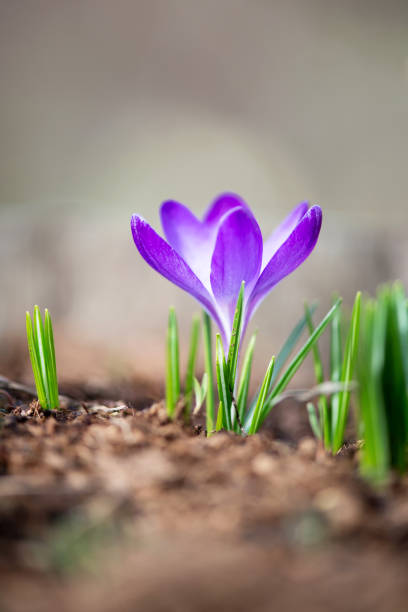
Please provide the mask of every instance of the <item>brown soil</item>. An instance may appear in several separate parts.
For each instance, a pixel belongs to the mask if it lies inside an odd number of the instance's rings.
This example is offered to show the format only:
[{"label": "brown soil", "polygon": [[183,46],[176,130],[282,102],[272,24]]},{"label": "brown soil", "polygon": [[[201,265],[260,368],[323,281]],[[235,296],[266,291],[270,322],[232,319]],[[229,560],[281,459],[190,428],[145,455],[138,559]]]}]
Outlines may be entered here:
[{"label": "brown soil", "polygon": [[335,458],[327,457],[305,433],[304,409],[292,404],[278,408],[265,434],[244,438],[222,432],[207,438],[199,426],[168,422],[162,403],[139,411],[147,392],[141,388],[132,402],[94,401],[73,402],[67,399],[61,411],[45,415],[23,389],[3,384],[0,396],[1,427],[0,434],[0,610],[6,612],[131,611],[152,612],[264,611],[370,611],[405,612],[408,607],[408,479],[396,481],[385,491],[374,491],[358,478],[355,444]]}]

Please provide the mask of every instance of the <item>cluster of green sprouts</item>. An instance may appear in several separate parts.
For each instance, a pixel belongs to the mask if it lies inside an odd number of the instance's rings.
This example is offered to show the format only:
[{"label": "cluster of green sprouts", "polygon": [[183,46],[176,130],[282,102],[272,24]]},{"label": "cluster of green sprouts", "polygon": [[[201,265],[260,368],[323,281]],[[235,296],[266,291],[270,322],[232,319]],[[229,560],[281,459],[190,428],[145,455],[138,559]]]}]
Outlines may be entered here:
[{"label": "cluster of green sprouts", "polygon": [[[195,376],[200,332],[200,318],[195,316],[192,323],[189,353],[184,386],[180,382],[179,337],[175,310],[170,308],[167,338],[166,408],[170,419],[181,413],[187,423],[205,402],[207,436],[222,430],[248,435],[258,432],[271,410],[285,395],[284,391],[308,354],[312,353],[317,386],[312,391],[309,397],[317,397],[316,404],[306,403],[311,430],[326,450],[335,455],[344,444],[352,388],[357,387],[357,404],[355,414],[355,438],[363,440],[359,456],[361,473],[372,482],[386,482],[391,470],[406,474],[408,467],[408,299],[401,283],[381,287],[373,300],[357,293],[349,322],[345,321],[340,298],[335,299],[330,310],[315,328],[313,321],[315,306],[306,305],[304,316],[299,320],[276,357],[271,358],[260,386],[254,396],[248,399],[256,334],[252,336],[243,355],[239,358],[242,330],[244,283],[237,301],[230,344],[226,353],[220,334],[216,334],[214,347],[211,320],[207,313],[203,312],[204,373],[201,382]],[[47,308],[42,319],[39,308],[35,305],[32,319],[28,311],[26,317],[28,345],[39,403],[44,410],[59,408],[58,386],[52,323]],[[319,338],[328,326],[330,330],[330,364],[326,374],[318,344]],[[292,356],[302,334],[306,329],[309,335],[301,348]],[[215,348],[215,365],[212,357]]]},{"label": "cluster of green sprouts", "polygon": [[28,310],[26,313],[26,325],[28,346],[34,377],[39,403],[43,409],[57,409],[59,405],[58,386],[54,342],[52,323],[49,311],[45,308],[44,321],[42,319],[39,307],[34,306],[33,320]]},{"label": "cluster of green sprouts", "polygon": [[[196,399],[196,405],[193,411],[198,410],[205,398],[206,404],[206,422],[207,436],[222,429],[244,435],[257,433],[274,406],[282,399],[281,395],[317,341],[340,307],[341,299],[337,299],[328,313],[316,328],[311,331],[307,340],[284,368],[287,362],[307,325],[309,312],[296,325],[276,358],[272,357],[268,365],[262,384],[250,402],[248,396],[256,334],[251,337],[243,357],[240,375],[238,375],[238,359],[242,329],[244,284],[242,284],[236,307],[230,344],[226,353],[220,335],[216,334],[215,349],[215,378],[214,373],[211,321],[207,313],[203,314],[204,359],[205,363],[204,374],[201,385],[194,375],[198,346],[199,322],[196,317],[193,322],[185,387],[185,399],[180,396],[179,347],[177,324],[174,309],[170,310],[167,340],[166,404],[169,417],[174,417],[177,403],[180,402],[186,419],[188,419],[192,409],[192,393],[194,388]],[[215,379],[218,392],[217,413],[214,397]]]},{"label": "cluster of green sprouts", "polygon": [[400,474],[406,473],[408,466],[408,310],[407,296],[401,284],[398,282],[391,286],[384,286],[380,288],[375,299],[364,299],[362,306],[362,325],[357,373],[358,383],[358,434],[364,441],[361,451],[360,469],[363,475],[371,480],[382,482],[386,481],[391,468]]},{"label": "cluster of green sprouts", "polygon": [[[358,292],[355,299],[350,322],[346,334],[342,334],[343,314],[341,308],[337,309],[332,318],[330,328],[330,368],[329,377],[325,378],[323,365],[317,341],[314,345],[312,351],[316,381],[318,385],[323,385],[325,381],[330,380],[332,391],[338,386],[339,390],[330,396],[322,394],[317,401],[318,411],[313,403],[309,402],[307,407],[311,428],[317,438],[321,440],[326,450],[334,454],[338,452],[344,443],[345,430],[348,418],[350,395],[358,346],[361,303],[361,293]],[[309,332],[313,333],[314,329],[312,314],[308,305],[305,304],[305,311]],[[346,335],[345,344],[343,348],[343,335]]]}]

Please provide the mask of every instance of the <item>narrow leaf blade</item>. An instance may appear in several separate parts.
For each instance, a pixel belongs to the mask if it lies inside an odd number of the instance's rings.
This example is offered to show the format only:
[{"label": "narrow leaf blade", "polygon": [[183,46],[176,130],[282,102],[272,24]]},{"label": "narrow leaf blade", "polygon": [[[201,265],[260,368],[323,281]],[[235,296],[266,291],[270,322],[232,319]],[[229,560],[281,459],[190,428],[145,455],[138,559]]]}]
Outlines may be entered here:
[{"label": "narrow leaf blade", "polygon": [[177,320],[174,308],[170,308],[169,312],[167,338],[166,379],[166,400],[167,414],[171,419],[174,415],[175,407],[180,395],[179,357],[179,346]]},{"label": "narrow leaf blade", "polygon": [[257,400],[252,420],[249,426],[248,434],[253,434],[257,432],[259,428],[262,423],[262,416],[265,402],[271,382],[274,366],[275,359],[276,358],[272,357],[267,369]]},{"label": "narrow leaf blade", "polygon": [[[340,381],[348,387],[352,379],[358,346],[360,320],[361,300],[361,292],[357,292],[353,307],[351,320],[347,337],[345,350]],[[332,449],[334,453],[340,449],[344,442],[344,434],[347,420],[350,395],[350,390],[340,392],[339,397],[339,401],[338,420],[333,424],[334,431],[333,436]]]},{"label": "narrow leaf blade", "polygon": [[48,347],[45,340],[43,324],[39,307],[36,305],[34,308],[34,323],[36,344],[39,366],[41,376],[46,397],[47,410],[51,408],[50,392],[48,385],[48,377],[47,372],[50,359]]},{"label": "narrow leaf blade", "polygon": [[55,352],[53,329],[50,315],[48,309],[45,309],[44,322],[44,328],[45,342],[48,348],[48,355],[49,361],[47,369],[47,377],[50,396],[51,407],[55,409],[59,407],[58,383],[57,376]]},{"label": "narrow leaf blade", "polygon": [[200,319],[198,316],[194,316],[192,322],[190,340],[190,345],[187,368],[185,384],[185,391],[186,413],[187,415],[191,413],[193,401],[193,388],[196,362],[198,349],[200,326]]},{"label": "narrow leaf blade", "polygon": [[231,416],[231,411],[232,399],[229,384],[229,374],[228,367],[225,361],[224,351],[220,334],[216,334],[216,366],[217,380],[219,399],[223,406],[223,427],[229,431],[232,429]]},{"label": "narrow leaf blade", "polygon": [[211,320],[208,314],[203,310],[203,327],[204,349],[205,369],[208,379],[208,389],[206,399],[206,424],[207,434],[209,437],[214,429],[215,416],[214,395],[214,377],[213,372],[212,349],[212,337]]},{"label": "narrow leaf blade", "polygon": [[[333,382],[340,382],[342,366],[342,352],[341,329],[341,323],[342,319],[341,312],[342,312],[340,307],[334,315],[331,323],[330,338],[330,380]],[[331,432],[332,438],[334,433],[334,424],[337,423],[339,416],[339,408],[340,398],[339,393],[334,393],[330,401],[331,411]]]},{"label": "narrow leaf blade", "polygon": [[220,401],[217,416],[216,425],[215,429],[217,433],[218,432],[222,430],[224,420],[223,411],[223,405]]},{"label": "narrow leaf blade", "polygon": [[[318,402],[320,417],[320,425],[322,429],[325,448],[329,450],[331,441],[330,418],[328,400],[326,396],[322,395],[319,399]],[[312,353],[314,365],[315,377],[318,385],[323,383],[324,379],[323,365],[317,341],[312,345]],[[308,305],[305,302],[305,314],[310,335],[312,335],[314,331],[314,326],[311,313]]]},{"label": "narrow leaf blade", "polygon": [[397,283],[390,287],[384,287],[381,297],[388,304],[387,312],[385,354],[382,381],[382,387],[386,410],[386,416],[388,429],[391,466],[401,473],[405,473],[407,466],[407,433],[408,402],[404,361],[404,345],[406,344],[404,336],[404,327],[400,325],[398,314],[398,304],[403,297]]},{"label": "narrow leaf blade", "polygon": [[251,338],[248,345],[244,358],[240,380],[238,390],[238,400],[237,398],[238,411],[241,422],[243,422],[246,410],[250,381],[253,357],[256,338],[256,333],[254,333]]},{"label": "narrow leaf blade", "polygon": [[322,437],[321,428],[315,406],[312,402],[308,402],[306,406],[308,414],[309,422],[312,430],[314,434],[317,439],[321,440]]},{"label": "narrow leaf blade", "polygon": [[387,310],[387,303],[382,300],[366,300],[363,306],[361,348],[358,367],[359,395],[359,405],[358,416],[360,436],[365,439],[360,455],[360,471],[364,477],[375,483],[382,483],[386,480],[390,464],[390,460],[386,414],[381,381],[384,363]]},{"label": "narrow leaf blade", "polygon": [[245,282],[243,280],[240,290],[237,301],[233,322],[232,332],[228,355],[227,363],[229,375],[229,384],[231,393],[234,393],[236,374],[241,332],[242,326],[243,302],[245,286]]}]

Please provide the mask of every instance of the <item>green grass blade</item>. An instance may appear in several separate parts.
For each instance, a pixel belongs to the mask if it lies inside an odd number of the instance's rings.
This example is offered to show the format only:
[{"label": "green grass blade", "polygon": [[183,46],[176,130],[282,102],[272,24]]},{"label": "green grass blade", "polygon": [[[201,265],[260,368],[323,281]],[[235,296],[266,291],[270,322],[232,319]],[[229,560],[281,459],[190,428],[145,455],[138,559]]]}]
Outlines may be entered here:
[{"label": "green grass blade", "polygon": [[56,409],[59,407],[58,385],[55,354],[54,339],[51,317],[47,308],[45,309],[44,320],[44,330],[45,340],[48,350],[49,362],[47,362],[47,377],[50,394],[51,408]]},{"label": "green grass blade", "polygon": [[175,311],[172,306],[169,311],[167,338],[166,381],[166,401],[167,413],[170,418],[173,418],[176,405],[180,395],[179,355],[179,345],[177,321]]},{"label": "green grass blade", "polygon": [[208,389],[208,376],[206,372],[203,375],[201,385],[195,376],[193,381],[194,387],[195,401],[194,414],[198,413],[206,397]]},{"label": "green grass blade", "polygon": [[205,401],[208,391],[208,374],[205,372],[204,372],[201,383],[201,401],[202,403]]},{"label": "green grass blade", "polygon": [[190,414],[192,410],[193,400],[193,390],[195,370],[198,348],[200,328],[200,320],[199,316],[195,315],[192,321],[190,339],[190,345],[187,368],[185,383],[186,416]]},{"label": "green grass blade", "polygon": [[[329,450],[331,441],[330,420],[330,416],[328,398],[323,395],[318,398],[318,403],[320,419],[320,425],[322,429],[322,435],[325,448]],[[324,383],[324,377],[323,366],[317,341],[312,346],[312,352],[314,367],[316,381],[318,385]],[[305,302],[305,313],[309,334],[312,335],[314,331],[314,326],[311,313],[308,305]]]},{"label": "green grass blade", "polygon": [[396,312],[398,329],[401,348],[401,362],[403,370],[406,392],[408,396],[408,315],[405,292],[403,287],[400,282],[395,282],[393,288],[393,295]]},{"label": "green grass blade", "polygon": [[27,310],[26,315],[26,323],[27,339],[30,358],[32,366],[35,384],[40,405],[44,409],[48,409],[47,400],[41,370],[37,348],[32,320],[29,312]]},{"label": "green grass blade", "polygon": [[218,432],[222,430],[224,420],[223,411],[223,405],[220,401],[217,416],[216,425],[216,429],[215,427],[216,432]]},{"label": "green grass blade", "polygon": [[397,285],[390,288],[384,288],[381,296],[383,300],[387,300],[388,306],[384,368],[382,378],[382,383],[388,428],[391,465],[401,473],[404,473],[407,467],[407,427],[408,402],[403,352],[405,344],[403,321],[399,321],[398,317],[399,303],[403,298]]},{"label": "green grass blade", "polygon": [[[336,312],[332,319],[330,334],[330,380],[333,382],[340,382],[341,377],[342,363],[343,358],[342,353],[341,327],[342,317],[342,311],[340,307]],[[338,392],[332,395],[330,403],[331,419],[331,433],[332,439],[334,432],[334,424],[337,423],[339,416],[339,407],[340,397]]]},{"label": "green grass blade", "polygon": [[201,391],[203,400],[205,399],[208,389],[208,374],[205,372],[203,375],[201,383]]},{"label": "green grass blade", "polygon": [[49,349],[45,339],[43,324],[39,307],[36,305],[34,308],[34,337],[35,339],[40,370],[46,397],[47,409],[51,409],[52,405],[51,404],[50,392],[48,384],[48,378],[47,374],[48,370],[48,366],[50,362]]},{"label": "green grass blade", "polygon": [[196,377],[194,377],[193,382],[195,398],[195,407],[194,411],[198,411],[202,404],[202,395],[201,386],[199,382]]},{"label": "green grass blade", "polygon": [[203,310],[203,327],[204,349],[205,368],[208,378],[208,389],[206,399],[206,423],[207,435],[211,435],[214,429],[215,416],[214,395],[214,377],[213,372],[212,349],[212,338],[211,321],[209,315]]},{"label": "green grass blade", "polygon": [[406,306],[406,298],[404,289],[400,281],[393,284],[392,293],[396,320],[396,324],[398,331],[400,363],[400,390],[401,397],[400,406],[400,426],[403,432],[401,436],[401,471],[406,471],[407,465],[408,428],[408,314]]},{"label": "green grass blade", "polygon": [[[340,382],[348,387],[352,379],[357,352],[359,335],[361,300],[361,292],[357,292],[353,307],[351,320],[347,337],[344,357],[342,367]],[[347,421],[350,396],[350,391],[346,390],[339,393],[339,407],[337,420],[333,425],[333,433],[332,450],[334,454],[340,449],[344,442],[344,434]]]},{"label": "green grass blade", "polygon": [[360,436],[364,438],[364,443],[360,455],[360,471],[364,477],[376,483],[381,483],[385,481],[389,470],[389,449],[385,408],[382,391],[382,377],[385,355],[385,342],[387,311],[387,297],[386,299],[366,301],[363,306],[362,319],[361,347],[358,366],[359,396],[359,406],[358,415]]},{"label": "green grass blade", "polygon": [[306,406],[310,425],[312,430],[314,434],[317,439],[321,440],[322,436],[321,429],[315,405],[311,402],[308,402]]},{"label": "green grass blade", "polygon": [[272,391],[268,396],[265,402],[262,418],[262,422],[265,419],[271,408],[271,404],[274,397],[282,392],[293,377],[305,359],[312,346],[318,339],[324,331],[337,309],[340,305],[342,300],[339,298],[332,307],[305,343],[292,360],[282,376]]},{"label": "green grass blade", "polygon": [[233,322],[232,332],[227,361],[229,376],[229,383],[231,394],[234,394],[236,374],[237,368],[239,348],[242,325],[243,303],[245,284],[243,280],[240,290],[237,301]]},{"label": "green grass blade", "polygon": [[226,364],[224,351],[220,334],[216,334],[216,368],[217,380],[219,399],[223,406],[223,428],[229,431],[232,429],[231,414],[232,399],[229,384],[229,372],[227,364]]},{"label": "green grass blade", "polygon": [[241,423],[243,423],[246,410],[250,381],[253,357],[254,350],[256,339],[256,333],[254,333],[250,340],[244,357],[238,390],[237,400],[238,412]]},{"label": "green grass blade", "polygon": [[274,366],[275,359],[276,358],[272,357],[267,369],[260,391],[258,395],[254,413],[251,423],[250,422],[248,433],[253,434],[257,432],[259,428],[262,423],[262,416],[265,402],[271,382]]}]

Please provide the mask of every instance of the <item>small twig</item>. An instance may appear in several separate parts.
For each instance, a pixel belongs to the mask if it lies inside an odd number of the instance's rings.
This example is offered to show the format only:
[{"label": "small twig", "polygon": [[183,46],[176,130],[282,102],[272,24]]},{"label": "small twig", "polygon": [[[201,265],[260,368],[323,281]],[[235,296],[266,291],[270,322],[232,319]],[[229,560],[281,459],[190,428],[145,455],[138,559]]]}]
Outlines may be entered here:
[{"label": "small twig", "polygon": [[109,407],[102,405],[93,405],[86,408],[88,412],[93,413],[99,412],[112,413],[121,411],[125,410],[129,407],[126,405],[122,405],[113,407]]},{"label": "small twig", "polygon": [[0,389],[0,394],[5,396],[7,398],[9,405],[11,408],[15,406],[15,402],[12,396],[4,389]]}]

